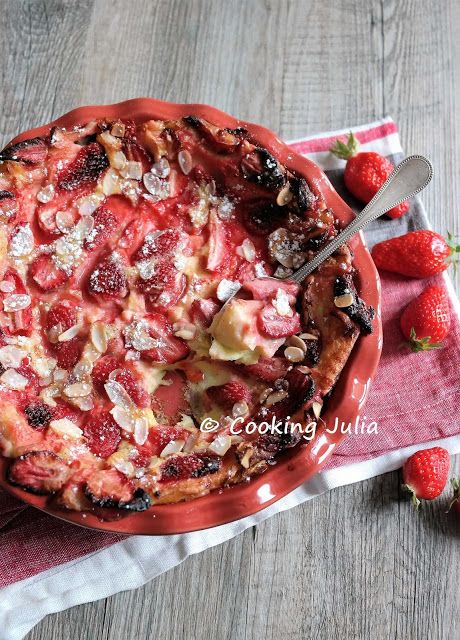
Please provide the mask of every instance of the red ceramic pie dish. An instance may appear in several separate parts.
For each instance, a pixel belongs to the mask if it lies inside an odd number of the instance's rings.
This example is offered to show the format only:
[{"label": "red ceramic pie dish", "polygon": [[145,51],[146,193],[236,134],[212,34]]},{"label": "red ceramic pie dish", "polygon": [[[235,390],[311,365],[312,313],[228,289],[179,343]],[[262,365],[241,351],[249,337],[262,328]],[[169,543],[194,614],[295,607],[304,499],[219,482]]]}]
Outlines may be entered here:
[{"label": "red ceramic pie dish", "polygon": [[[47,506],[45,497],[30,494],[8,483],[5,478],[8,459],[0,458],[0,485],[14,496],[52,515],[76,524],[101,530],[129,534],[160,535],[181,533],[204,529],[233,521],[251,515],[272,504],[299,486],[319,471],[346,436],[339,432],[333,433],[320,428],[311,442],[299,446],[282,455],[269,470],[248,482],[217,491],[191,501],[153,506],[147,511],[132,514],[114,521],[102,521],[95,514],[60,510]],[[338,195],[321,169],[311,161],[294,152],[272,132],[260,126],[241,121],[212,107],[204,105],[167,103],[148,98],[141,98],[107,106],[91,106],[75,109],[49,124],[23,133],[15,139],[14,143],[37,136],[47,135],[53,125],[68,128],[99,118],[115,119],[131,119],[138,123],[152,119],[174,120],[191,114],[205,119],[220,127],[245,127],[252,139],[264,147],[288,168],[303,177],[320,192],[338,220],[344,225],[353,218],[353,212]],[[354,254],[355,280],[360,297],[376,311],[373,333],[359,338],[334,389],[323,417],[325,424],[331,426],[337,417],[339,423],[353,423],[362,410],[379,361],[382,342],[382,332],[380,314],[380,283],[376,269],[361,235],[357,235],[348,243]]]}]

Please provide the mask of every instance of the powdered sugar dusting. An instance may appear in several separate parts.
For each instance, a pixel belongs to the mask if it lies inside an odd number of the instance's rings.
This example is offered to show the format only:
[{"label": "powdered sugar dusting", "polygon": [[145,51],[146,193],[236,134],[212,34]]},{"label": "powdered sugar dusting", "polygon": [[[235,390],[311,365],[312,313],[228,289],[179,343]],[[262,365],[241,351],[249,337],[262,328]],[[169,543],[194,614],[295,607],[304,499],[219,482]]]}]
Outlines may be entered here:
[{"label": "powdered sugar dusting", "polygon": [[238,281],[234,281],[223,279],[219,284],[217,288],[217,297],[220,301],[224,302],[231,298],[241,287],[241,283]]},{"label": "powdered sugar dusting", "polygon": [[34,239],[32,231],[29,224],[26,224],[21,226],[17,229],[10,242],[9,251],[10,255],[14,257],[23,257],[29,255],[33,251],[34,245]]}]

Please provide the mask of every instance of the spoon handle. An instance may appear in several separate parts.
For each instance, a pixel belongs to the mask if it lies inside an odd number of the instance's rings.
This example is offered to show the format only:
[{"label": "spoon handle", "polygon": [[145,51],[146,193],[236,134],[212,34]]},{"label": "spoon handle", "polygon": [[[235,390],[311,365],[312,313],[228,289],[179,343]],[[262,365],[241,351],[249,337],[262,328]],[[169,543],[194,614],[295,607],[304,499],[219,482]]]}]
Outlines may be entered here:
[{"label": "spoon handle", "polygon": [[402,161],[393,171],[373,198],[359,214],[327,245],[309,262],[302,266],[292,275],[285,279],[300,283],[324,261],[352,236],[373,220],[377,219],[394,207],[415,195],[425,188],[432,178],[433,172],[431,163],[421,155],[413,155]]}]

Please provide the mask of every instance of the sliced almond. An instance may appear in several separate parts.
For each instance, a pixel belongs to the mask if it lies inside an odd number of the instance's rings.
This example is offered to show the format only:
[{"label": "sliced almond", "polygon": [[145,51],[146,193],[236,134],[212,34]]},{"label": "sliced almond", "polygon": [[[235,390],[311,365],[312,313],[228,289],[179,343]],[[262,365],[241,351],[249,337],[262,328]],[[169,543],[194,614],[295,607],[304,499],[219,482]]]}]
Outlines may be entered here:
[{"label": "sliced almond", "polygon": [[273,391],[273,388],[267,388],[261,393],[259,397],[259,401],[261,404],[265,402],[265,401],[270,395]]},{"label": "sliced almond", "polygon": [[95,222],[93,217],[89,216],[84,216],[79,220],[74,229],[73,232],[75,239],[82,241],[86,239],[91,233],[93,231]]},{"label": "sliced almond", "polygon": [[91,411],[94,407],[94,402],[90,394],[89,396],[83,397],[77,397],[69,399],[71,403],[82,411]]},{"label": "sliced almond", "polygon": [[149,428],[148,427],[148,421],[143,415],[135,420],[134,431],[134,439],[137,444],[142,445],[146,442],[148,435]]},{"label": "sliced almond", "polygon": [[139,181],[142,179],[142,163],[135,161],[127,161],[124,166],[120,170],[120,174],[125,178],[129,179],[133,179]]},{"label": "sliced almond", "polygon": [[194,448],[196,442],[198,438],[198,432],[194,433],[190,433],[190,434],[185,442],[184,446],[182,450],[185,453],[190,453]]},{"label": "sliced almond", "polygon": [[74,225],[74,221],[73,217],[70,212],[64,211],[58,211],[55,216],[56,226],[60,232],[66,234],[70,232]]},{"label": "sliced almond", "polygon": [[69,373],[64,369],[60,368],[56,368],[53,373],[53,376],[54,382],[58,383],[63,382],[68,379]]},{"label": "sliced almond", "polygon": [[107,333],[105,324],[100,322],[96,322],[91,326],[90,335],[92,343],[98,352],[102,354],[107,351],[108,344]]},{"label": "sliced almond", "polygon": [[124,430],[130,433],[133,432],[134,426],[134,421],[132,413],[119,406],[114,406],[110,411],[116,423]]},{"label": "sliced almond", "polygon": [[293,196],[293,194],[290,188],[290,184],[288,182],[279,192],[277,197],[276,202],[278,206],[283,206],[287,204],[292,200]]},{"label": "sliced almond", "polygon": [[81,216],[88,216],[93,214],[100,205],[104,197],[102,194],[97,194],[96,193],[80,198],[76,203],[78,211]]},{"label": "sliced almond", "polygon": [[227,435],[223,434],[219,434],[216,438],[210,445],[208,449],[214,453],[220,456],[224,456],[227,452],[231,446],[232,442],[231,437]]},{"label": "sliced almond", "polygon": [[179,166],[182,171],[185,175],[189,174],[193,167],[193,160],[191,154],[186,150],[180,150],[177,157]]},{"label": "sliced almond", "polygon": [[305,356],[305,351],[298,347],[294,346],[290,346],[285,349],[284,355],[288,361],[292,362],[302,362]]},{"label": "sliced almond", "polygon": [[113,194],[117,194],[121,193],[121,188],[119,175],[114,169],[110,168],[106,173],[102,181],[102,190],[104,195],[108,196]]},{"label": "sliced almond", "polygon": [[125,134],[125,130],[126,128],[124,124],[120,122],[116,122],[112,127],[110,132],[112,136],[119,138],[123,138]]},{"label": "sliced almond", "polygon": [[40,377],[44,378],[50,376],[53,371],[56,367],[57,363],[56,359],[49,357],[44,357],[40,358],[35,358],[32,363],[32,367]]},{"label": "sliced almond", "polygon": [[318,401],[314,401],[312,404],[312,408],[315,418],[318,420],[320,417],[323,405],[319,402]]},{"label": "sliced almond", "polygon": [[62,332],[62,327],[61,323],[57,323],[59,324],[55,325],[48,330],[47,335],[48,338],[51,343],[56,344],[58,341],[59,337]]},{"label": "sliced almond", "polygon": [[109,398],[113,404],[122,408],[129,412],[135,407],[133,401],[123,386],[118,382],[114,380],[109,380],[105,383],[104,388]]},{"label": "sliced almond", "polygon": [[117,139],[118,138],[114,136],[107,130],[102,132],[99,136],[99,140],[104,146],[106,145],[111,149],[120,149],[121,141]]},{"label": "sliced almond", "polygon": [[334,303],[336,307],[340,308],[344,308],[348,307],[352,305],[354,301],[353,295],[351,293],[347,293],[340,296],[335,297],[334,299]]},{"label": "sliced almond", "polygon": [[135,468],[133,464],[129,460],[121,459],[115,459],[112,466],[120,472],[129,477],[134,476],[135,472]]},{"label": "sliced almond", "polygon": [[12,281],[3,280],[0,283],[0,291],[4,292],[5,293],[11,293],[15,290],[15,286]]},{"label": "sliced almond", "polygon": [[247,416],[249,412],[249,407],[247,403],[245,401],[241,401],[234,404],[232,408],[232,415],[234,418]]},{"label": "sliced almond", "polygon": [[160,457],[166,457],[172,454],[175,454],[181,452],[185,444],[185,440],[173,440],[168,443],[160,453]]},{"label": "sliced almond", "polygon": [[303,333],[298,336],[303,340],[318,340],[319,338],[318,336],[311,333]]},{"label": "sliced almond", "polygon": [[43,389],[40,395],[44,403],[51,407],[56,407],[57,403],[55,402],[54,397],[58,396],[60,392],[59,388],[55,383]]},{"label": "sliced almond", "polygon": [[37,200],[41,203],[47,203],[51,201],[54,197],[55,195],[55,189],[53,185],[52,184],[48,184],[40,190],[37,194]]},{"label": "sliced almond", "polygon": [[3,307],[5,312],[14,312],[19,311],[25,309],[29,307],[31,303],[31,296],[28,294],[12,294],[5,297],[3,301]]},{"label": "sliced almond", "polygon": [[[128,162],[126,156],[123,151],[119,150],[112,154],[110,159],[110,163],[112,167],[116,169],[121,170],[125,168]],[[127,177],[132,177],[130,176],[124,176]]]},{"label": "sliced almond", "polygon": [[12,368],[14,369],[20,367],[21,363],[23,359],[27,354],[22,350],[13,345],[7,345],[0,348],[0,364],[5,368]]},{"label": "sliced almond", "polygon": [[92,391],[92,387],[90,384],[82,382],[78,382],[69,385],[64,388],[64,393],[67,397],[71,398],[84,397],[89,395]]},{"label": "sliced almond", "polygon": [[78,334],[80,330],[81,326],[77,324],[78,325],[74,325],[62,333],[58,336],[58,342],[65,342],[69,341],[78,335]]},{"label": "sliced almond", "polygon": [[0,377],[0,382],[4,385],[11,389],[16,390],[24,390],[28,386],[29,382],[28,378],[22,375],[13,369],[7,369]]},{"label": "sliced almond", "polygon": [[271,406],[276,403],[281,401],[288,397],[288,392],[284,390],[279,390],[269,395],[265,402],[266,407],[267,406]]},{"label": "sliced almond", "polygon": [[78,379],[80,379],[91,374],[93,368],[93,364],[90,360],[86,358],[82,358],[75,366],[73,370],[74,376]]},{"label": "sliced almond", "polygon": [[151,173],[155,176],[162,178],[167,178],[170,174],[171,170],[170,165],[166,157],[161,157],[151,168]]},{"label": "sliced almond", "polygon": [[296,335],[292,335],[294,336],[289,337],[286,342],[287,345],[292,347],[296,347],[302,350],[304,354],[306,353],[307,349],[305,342],[298,336]]},{"label": "sliced almond", "polygon": [[100,352],[96,349],[92,343],[92,341],[88,341],[83,349],[82,358],[83,359],[87,360],[92,363],[96,362],[100,357]]},{"label": "sliced almond", "polygon": [[256,256],[256,252],[255,247],[251,240],[250,240],[246,238],[243,242],[241,246],[242,250],[242,253],[245,259],[249,262],[254,262]]},{"label": "sliced almond", "polygon": [[73,422],[67,418],[61,418],[63,419],[53,420],[49,423],[49,427],[56,432],[62,435],[65,435],[74,438],[80,438],[83,434],[82,430]]}]

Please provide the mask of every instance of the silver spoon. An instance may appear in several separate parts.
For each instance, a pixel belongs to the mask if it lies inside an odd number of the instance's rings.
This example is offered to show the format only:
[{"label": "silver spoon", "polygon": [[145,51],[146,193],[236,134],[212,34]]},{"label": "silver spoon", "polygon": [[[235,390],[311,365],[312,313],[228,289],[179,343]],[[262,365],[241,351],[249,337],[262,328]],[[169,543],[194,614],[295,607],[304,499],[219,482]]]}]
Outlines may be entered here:
[{"label": "silver spoon", "polygon": [[284,279],[300,283],[334,252],[352,236],[361,230],[370,222],[380,217],[394,207],[409,199],[424,189],[431,180],[433,173],[432,165],[425,157],[418,155],[413,155],[402,161],[389,176],[377,193],[361,212],[328,244],[316,254],[312,260],[301,267],[290,276]]},{"label": "silver spoon", "polygon": [[[305,264],[290,276],[280,279],[272,277],[276,280],[285,280],[300,283],[334,252],[352,236],[363,228],[370,222],[380,217],[394,207],[409,199],[424,189],[431,180],[433,173],[432,165],[425,157],[418,155],[413,155],[402,161],[393,171],[373,198],[366,206],[333,240],[317,253],[311,261]],[[226,300],[224,307],[237,297],[241,288],[237,288]]]}]

